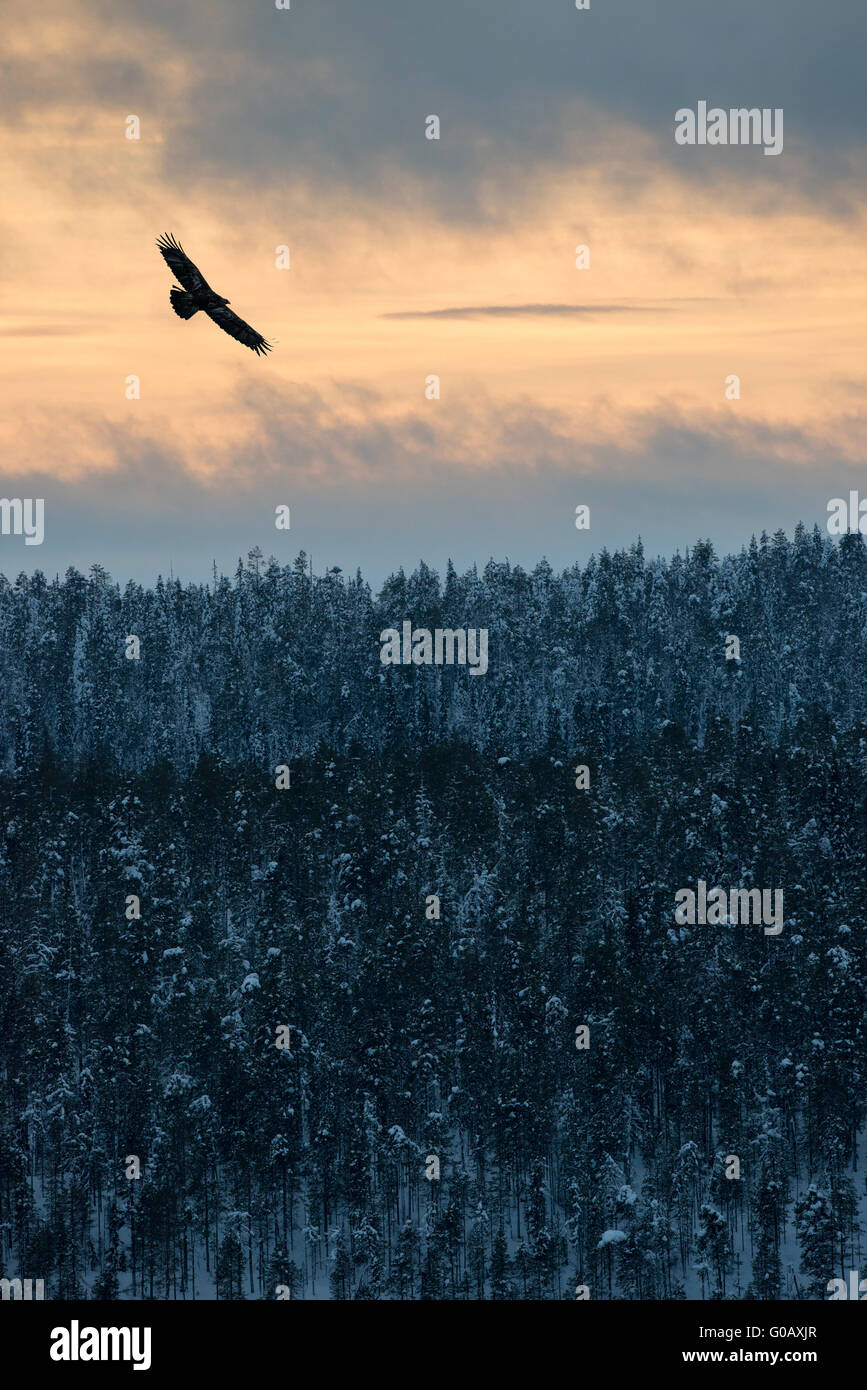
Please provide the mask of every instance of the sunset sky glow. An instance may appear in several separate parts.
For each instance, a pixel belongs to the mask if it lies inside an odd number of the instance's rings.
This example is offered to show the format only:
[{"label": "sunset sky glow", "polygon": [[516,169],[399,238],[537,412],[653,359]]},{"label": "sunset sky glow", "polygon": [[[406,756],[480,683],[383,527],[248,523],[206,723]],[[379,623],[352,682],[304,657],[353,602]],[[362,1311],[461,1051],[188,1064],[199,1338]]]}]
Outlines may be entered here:
[{"label": "sunset sky glow", "polygon": [[[429,5],[398,0],[292,0],[291,10],[225,0],[138,4],[120,0],[34,7],[15,0],[6,18],[0,113],[4,174],[0,263],[3,495],[46,498],[46,543],[37,549],[0,537],[2,572],[104,564],[116,578],[208,577],[213,559],[227,571],[254,545],[288,563],[300,549],[378,581],[400,564],[483,564],[490,555],[532,566],[544,554],[557,567],[642,538],[649,553],[670,553],[708,535],[720,550],[737,549],[759,531],[825,521],[827,500],[865,483],[863,465],[865,170],[864,12],[843,0],[706,6],[671,1],[597,0],[583,13],[564,0],[449,0]],[[699,102],[785,108],[785,151],[773,160],[755,148],[681,148],[674,141],[674,111]],[[154,243],[172,231],[218,292],[277,347],[261,360],[199,317],[183,324],[169,308],[170,275]],[[274,531],[274,506],[292,506],[292,532]],[[591,505],[591,531],[574,531],[576,504]],[[441,140],[424,139],[428,114],[440,115]],[[441,400],[424,399],[428,375],[441,377]],[[728,374],[740,376],[741,400],[724,398]],[[290,246],[291,270],[275,268],[278,245]],[[575,269],[577,245],[590,246],[590,269]],[[141,399],[124,398],[128,375],[140,377]],[[140,117],[140,140],[125,138],[127,115]]]}]

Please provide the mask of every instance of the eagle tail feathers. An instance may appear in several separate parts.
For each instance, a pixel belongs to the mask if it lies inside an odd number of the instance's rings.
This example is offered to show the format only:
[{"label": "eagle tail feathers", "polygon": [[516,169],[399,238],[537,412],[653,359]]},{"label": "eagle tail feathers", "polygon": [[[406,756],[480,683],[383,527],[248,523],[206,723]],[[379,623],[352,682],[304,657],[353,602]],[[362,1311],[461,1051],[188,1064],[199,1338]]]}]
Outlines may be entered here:
[{"label": "eagle tail feathers", "polygon": [[195,302],[191,294],[177,288],[173,288],[170,292],[170,300],[175,313],[184,320],[188,320],[197,312],[199,307]]}]

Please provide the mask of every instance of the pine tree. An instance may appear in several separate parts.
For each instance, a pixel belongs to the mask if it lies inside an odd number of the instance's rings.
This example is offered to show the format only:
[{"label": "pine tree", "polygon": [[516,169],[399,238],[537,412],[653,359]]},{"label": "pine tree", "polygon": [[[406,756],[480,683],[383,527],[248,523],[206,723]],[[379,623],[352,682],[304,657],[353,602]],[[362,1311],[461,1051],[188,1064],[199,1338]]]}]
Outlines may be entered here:
[{"label": "pine tree", "polygon": [[777,1300],[780,1296],[782,1277],[782,1265],[779,1252],[779,1214],[781,1185],[771,1179],[761,1187],[756,1195],[754,1210],[756,1237],[753,1259],[753,1297],[764,1300]]},{"label": "pine tree", "polygon": [[242,1286],[243,1280],[243,1255],[239,1239],[235,1231],[231,1230],[224,1236],[220,1246],[216,1269],[216,1280],[217,1298],[224,1300],[240,1300],[244,1298]]},{"label": "pine tree", "polygon": [[828,1195],[811,1183],[807,1193],[795,1203],[796,1229],[801,1249],[800,1268],[806,1277],[808,1297],[824,1298],[828,1280],[835,1276],[838,1263],[837,1251],[839,1232]]},{"label": "pine tree", "polygon": [[351,1278],[352,1266],[342,1230],[336,1236],[333,1253],[333,1262],[330,1280],[332,1299],[342,1301],[351,1297]]},{"label": "pine tree", "polygon": [[714,1297],[724,1297],[726,1290],[726,1278],[731,1262],[731,1251],[728,1231],[725,1220],[719,1211],[707,1204],[703,1204],[699,1213],[700,1231],[697,1242],[698,1253],[706,1262],[714,1280]]},{"label": "pine tree", "polygon": [[498,1301],[508,1300],[512,1292],[508,1277],[510,1262],[507,1245],[502,1226],[494,1239],[492,1250],[490,1269],[490,1276],[491,1298]]}]

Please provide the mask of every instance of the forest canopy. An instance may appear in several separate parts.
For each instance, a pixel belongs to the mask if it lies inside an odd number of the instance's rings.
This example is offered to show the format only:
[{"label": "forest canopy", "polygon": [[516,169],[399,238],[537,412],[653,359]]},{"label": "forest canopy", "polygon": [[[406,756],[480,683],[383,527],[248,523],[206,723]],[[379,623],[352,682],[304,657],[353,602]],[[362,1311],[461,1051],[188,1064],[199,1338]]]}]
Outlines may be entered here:
[{"label": "forest canopy", "polygon": [[[864,1187],[865,838],[867,550],[858,534],[837,541],[800,527],[721,558],[703,541],[673,559],[646,560],[640,544],[560,573],[490,561],[482,571],[396,573],[375,595],[360,575],[311,577],[304,554],[290,567],[253,552],[232,578],[118,587],[103,570],[0,580],[0,1076],[0,1276],[45,1277],[47,1297],[267,1298],[476,1299],[642,1298],[824,1297],[828,1280],[858,1266]],[[785,930],[675,923],[675,892],[698,881],[785,889]],[[489,669],[476,680],[461,666],[383,666],[379,635],[409,619],[418,627],[488,629]]]}]

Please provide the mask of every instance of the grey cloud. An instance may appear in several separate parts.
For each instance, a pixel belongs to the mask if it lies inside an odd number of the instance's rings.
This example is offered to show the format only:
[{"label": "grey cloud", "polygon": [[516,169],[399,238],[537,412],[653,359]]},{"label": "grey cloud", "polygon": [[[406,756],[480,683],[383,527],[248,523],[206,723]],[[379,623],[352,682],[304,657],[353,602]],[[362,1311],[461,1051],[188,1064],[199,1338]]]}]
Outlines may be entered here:
[{"label": "grey cloud", "polygon": [[584,305],[543,303],[539,304],[502,305],[489,305],[447,308],[432,310],[403,311],[387,313],[378,317],[385,319],[465,319],[485,317],[557,316],[568,317],[590,317],[598,315],[651,312],[668,312],[662,308],[634,305],[614,305],[606,304]]},{"label": "grey cloud", "polygon": [[[164,146],[165,176],[191,190],[228,174],[254,185],[288,189],[295,179],[323,188],[341,184],[385,197],[393,208],[424,196],[455,217],[497,217],[547,163],[607,162],[609,176],[629,189],[652,177],[657,165],[630,148],[630,125],[652,142],[657,156],[699,181],[735,176],[767,191],[768,201],[846,182],[851,154],[863,155],[867,108],[861,56],[867,46],[867,11],[846,0],[729,0],[725,5],[696,7],[694,0],[600,0],[584,13],[565,0],[441,0],[408,4],[406,0],[296,0],[290,11],[226,0],[193,0],[182,6],[133,0],[89,0],[92,12],[114,27],[128,24],[131,36],[150,29],[172,43],[193,74],[183,102],[162,110],[158,91],[143,92],[170,134]],[[701,99],[713,105],[784,107],[786,144],[782,159],[767,160],[759,149],[675,147],[674,112]],[[137,68],[106,64],[99,69],[100,91],[127,103],[132,85],[144,82]],[[444,122],[441,142],[424,140],[424,118],[436,112]],[[849,192],[837,186],[832,194],[841,215],[849,209]]]},{"label": "grey cloud", "polygon": [[[219,480],[194,477],[180,444],[94,421],[94,434],[117,456],[117,469],[64,484],[51,476],[3,474],[5,494],[45,498],[45,544],[25,549],[21,538],[0,536],[0,570],[8,576],[37,567],[50,574],[99,562],[119,579],[151,580],[160,572],[205,580],[214,559],[225,573],[255,545],[288,564],[302,547],[313,556],[317,572],[337,563],[349,574],[358,566],[376,583],[398,565],[413,566],[421,556],[441,569],[449,555],[461,566],[503,555],[531,567],[543,552],[555,566],[642,538],[649,553],[670,553],[708,535],[720,549],[737,549],[762,530],[793,529],[798,520],[825,525],[827,500],[861,484],[860,468],[835,454],[832,440],[747,423],[701,426],[666,406],[636,422],[635,445],[583,441],[567,417],[524,400],[510,405],[472,399],[443,426],[415,416],[383,420],[372,408],[359,423],[357,405],[365,397],[350,390],[327,399],[310,390],[293,397],[265,382],[247,387],[239,398],[257,421],[245,447],[222,453],[211,461],[226,470]],[[578,503],[591,506],[591,531],[576,532],[573,517]],[[293,528],[281,533],[274,528],[274,507],[289,504]],[[476,459],[466,439],[487,438],[486,458]],[[807,454],[816,460],[808,470],[782,461]]]},{"label": "grey cloud", "polygon": [[[13,130],[32,112],[58,104],[68,108],[114,103],[119,104],[117,127],[119,135],[123,133],[123,118],[129,112],[151,108],[161,100],[159,84],[145,62],[131,58],[123,61],[88,58],[78,63],[70,56],[51,53],[41,57],[14,60],[8,59],[0,67],[0,117]],[[78,153],[76,141],[77,128],[74,122],[66,133],[67,158],[75,162]]]}]

